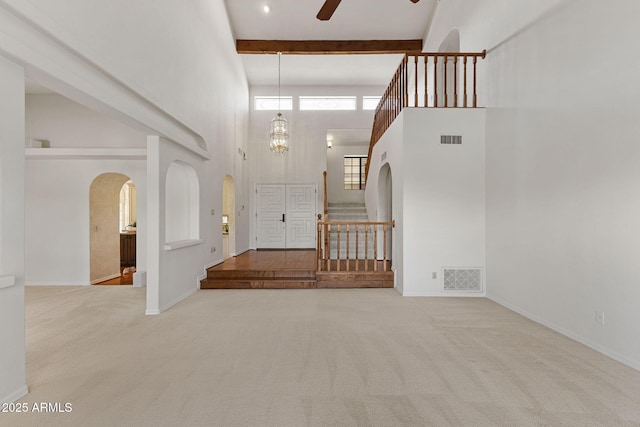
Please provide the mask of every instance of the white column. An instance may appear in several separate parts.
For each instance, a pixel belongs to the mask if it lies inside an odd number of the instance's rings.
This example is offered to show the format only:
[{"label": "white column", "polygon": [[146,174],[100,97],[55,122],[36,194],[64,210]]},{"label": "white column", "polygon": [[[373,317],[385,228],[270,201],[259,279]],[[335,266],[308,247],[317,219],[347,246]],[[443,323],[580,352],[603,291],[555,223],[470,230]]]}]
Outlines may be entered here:
[{"label": "white column", "polygon": [[24,197],[25,179],[25,113],[24,68],[0,56],[0,402],[12,402],[25,395],[28,391],[26,384],[25,313],[24,298],[25,256]]},{"label": "white column", "polygon": [[160,225],[164,225],[164,198],[161,190],[162,186],[160,168],[160,137],[156,136],[148,136],[147,141],[147,234],[147,298],[146,315],[160,314],[160,259],[161,241],[160,237],[163,232]]}]

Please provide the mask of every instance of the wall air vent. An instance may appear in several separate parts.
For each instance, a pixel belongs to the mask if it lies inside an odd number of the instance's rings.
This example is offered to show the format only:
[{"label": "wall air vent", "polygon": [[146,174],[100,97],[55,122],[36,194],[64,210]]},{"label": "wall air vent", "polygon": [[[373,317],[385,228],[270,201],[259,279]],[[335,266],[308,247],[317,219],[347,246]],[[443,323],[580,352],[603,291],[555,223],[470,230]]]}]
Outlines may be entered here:
[{"label": "wall air vent", "polygon": [[441,135],[441,144],[450,145],[458,145],[462,144],[462,136],[460,135]]},{"label": "wall air vent", "polygon": [[443,268],[443,292],[458,292],[462,291],[467,292],[482,292],[482,272],[481,268]]}]

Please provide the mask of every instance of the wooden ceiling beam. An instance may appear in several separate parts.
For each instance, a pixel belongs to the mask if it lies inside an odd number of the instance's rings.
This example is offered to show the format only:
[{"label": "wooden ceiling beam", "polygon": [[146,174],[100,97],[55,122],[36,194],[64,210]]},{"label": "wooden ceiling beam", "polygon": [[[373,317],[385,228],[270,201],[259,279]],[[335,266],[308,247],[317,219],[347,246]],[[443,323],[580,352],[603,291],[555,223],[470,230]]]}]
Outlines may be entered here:
[{"label": "wooden ceiling beam", "polygon": [[420,52],[422,49],[422,40],[418,39],[412,40],[241,40],[236,40],[236,49],[239,54],[274,54],[281,52],[284,54],[398,54]]}]

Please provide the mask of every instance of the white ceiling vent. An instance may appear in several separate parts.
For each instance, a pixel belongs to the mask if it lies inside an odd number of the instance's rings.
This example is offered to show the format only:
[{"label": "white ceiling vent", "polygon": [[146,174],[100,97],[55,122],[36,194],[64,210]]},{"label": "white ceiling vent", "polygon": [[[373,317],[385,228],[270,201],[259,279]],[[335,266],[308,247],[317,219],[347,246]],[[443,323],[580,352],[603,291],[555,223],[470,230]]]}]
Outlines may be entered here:
[{"label": "white ceiling vent", "polygon": [[467,292],[482,292],[482,268],[475,268],[465,267],[463,268],[443,268],[443,292],[458,292],[462,291]]},{"label": "white ceiling vent", "polygon": [[462,143],[462,136],[460,135],[441,135],[441,144],[450,145],[461,145]]}]

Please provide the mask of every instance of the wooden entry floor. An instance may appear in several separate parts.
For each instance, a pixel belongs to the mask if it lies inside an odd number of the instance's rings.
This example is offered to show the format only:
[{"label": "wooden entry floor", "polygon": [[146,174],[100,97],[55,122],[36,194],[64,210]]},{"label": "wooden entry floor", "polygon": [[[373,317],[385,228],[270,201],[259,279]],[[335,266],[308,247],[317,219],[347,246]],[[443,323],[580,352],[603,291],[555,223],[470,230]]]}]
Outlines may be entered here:
[{"label": "wooden entry floor", "polygon": [[133,273],[123,273],[122,275],[116,278],[94,284],[96,286],[101,285],[99,286],[110,285],[132,285],[133,283]]},{"label": "wooden entry floor", "polygon": [[207,278],[201,281],[201,289],[298,289],[321,288],[372,288],[393,287],[393,272],[389,271],[367,272],[316,272],[316,250],[251,250],[240,255],[229,259],[207,270]]}]

